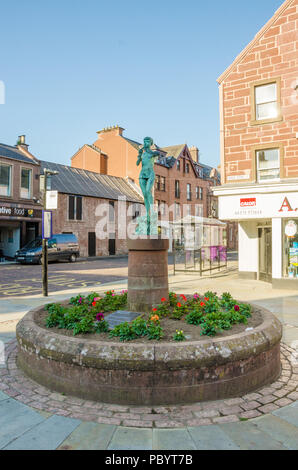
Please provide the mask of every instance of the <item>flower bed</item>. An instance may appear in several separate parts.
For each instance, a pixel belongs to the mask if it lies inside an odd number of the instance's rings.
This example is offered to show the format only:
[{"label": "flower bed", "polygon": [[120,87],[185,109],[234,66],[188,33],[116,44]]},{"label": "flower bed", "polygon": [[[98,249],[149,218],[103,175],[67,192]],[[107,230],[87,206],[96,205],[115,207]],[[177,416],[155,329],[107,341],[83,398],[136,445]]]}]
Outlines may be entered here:
[{"label": "flower bed", "polygon": [[49,304],[45,307],[46,313],[45,323],[48,328],[67,330],[74,335],[95,334],[104,334],[103,340],[111,339],[123,341],[142,340],[140,341],[151,340],[183,341],[187,339],[196,339],[200,336],[226,335],[228,331],[233,329],[233,333],[243,331],[247,326],[253,327],[259,324],[262,319],[252,318],[252,310],[250,304],[238,303],[229,293],[224,293],[221,297],[212,292],[207,292],[203,295],[195,294],[191,296],[180,295],[170,292],[169,300],[162,298],[161,303],[149,314],[143,314],[130,323],[125,322],[109,331],[108,323],[105,318],[113,311],[126,308],[127,300],[127,290],[117,294],[113,291],[107,291],[103,297],[94,292],[86,297],[79,295],[70,299],[69,305],[55,304]]}]

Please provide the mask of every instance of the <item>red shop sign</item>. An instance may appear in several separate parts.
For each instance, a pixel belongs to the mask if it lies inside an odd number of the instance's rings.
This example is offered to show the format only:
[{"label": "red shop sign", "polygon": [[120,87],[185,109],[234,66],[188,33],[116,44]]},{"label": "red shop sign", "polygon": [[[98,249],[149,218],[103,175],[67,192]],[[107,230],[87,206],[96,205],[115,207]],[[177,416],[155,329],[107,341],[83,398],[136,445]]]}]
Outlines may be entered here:
[{"label": "red shop sign", "polygon": [[256,198],[246,198],[244,199],[240,199],[240,206],[243,207],[249,207],[256,206]]}]

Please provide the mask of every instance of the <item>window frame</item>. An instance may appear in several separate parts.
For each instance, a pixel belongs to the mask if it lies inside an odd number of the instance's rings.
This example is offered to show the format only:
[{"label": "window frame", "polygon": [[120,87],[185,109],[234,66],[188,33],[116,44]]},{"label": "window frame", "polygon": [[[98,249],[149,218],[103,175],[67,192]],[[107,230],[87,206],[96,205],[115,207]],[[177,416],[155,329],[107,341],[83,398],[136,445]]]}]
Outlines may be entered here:
[{"label": "window frame", "polygon": [[[262,125],[282,121],[283,119],[281,108],[281,77],[275,77],[273,78],[259,81],[251,83],[250,88],[251,112],[251,117],[250,126]],[[278,112],[276,117],[272,118],[265,119],[259,120],[256,118],[257,104],[256,106],[255,92],[256,88],[262,86],[269,85],[271,84],[276,84],[276,96],[277,110]]]},{"label": "window frame", "polygon": [[[32,189],[33,173],[32,168],[21,166],[20,173],[20,199],[28,200],[33,198],[32,197],[33,193],[32,194]],[[27,197],[22,196],[22,171],[25,170],[26,170],[30,172],[29,185],[29,196]]]},{"label": "window frame", "polygon": [[[283,144],[276,142],[278,143],[272,143],[253,146],[251,149],[252,169],[252,177],[250,182],[260,184],[266,184],[266,182],[270,183],[274,182],[278,182],[284,178],[284,148]],[[274,149],[278,149],[279,151],[280,174],[279,178],[272,179],[270,180],[259,182],[258,178],[257,159],[257,151],[267,150],[271,150]]]},{"label": "window frame", "polygon": [[[84,221],[83,214],[83,196],[71,194],[68,194],[67,216],[67,221],[72,222],[82,222]],[[74,218],[72,219],[69,218],[70,214],[70,198],[73,197],[74,199]],[[80,198],[81,200],[81,218],[79,219],[77,219],[77,198]]]},{"label": "window frame", "polygon": [[5,195],[0,195],[0,197],[7,198],[12,198],[13,190],[12,186],[13,182],[13,166],[7,163],[5,163],[1,161],[0,164],[0,165],[4,166],[9,167],[9,194]]}]

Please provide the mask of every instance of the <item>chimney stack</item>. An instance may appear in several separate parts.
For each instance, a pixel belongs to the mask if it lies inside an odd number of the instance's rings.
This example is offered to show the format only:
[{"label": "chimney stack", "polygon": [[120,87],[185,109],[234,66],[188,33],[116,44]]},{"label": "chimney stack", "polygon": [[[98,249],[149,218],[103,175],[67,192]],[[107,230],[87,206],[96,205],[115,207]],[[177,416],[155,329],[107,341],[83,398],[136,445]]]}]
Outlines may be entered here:
[{"label": "chimney stack", "polygon": [[196,162],[199,163],[199,149],[197,147],[193,146],[190,148],[189,149],[192,159]]},{"label": "chimney stack", "polygon": [[18,137],[17,146],[19,146],[23,148],[28,149],[29,145],[27,144],[26,143],[26,137],[25,135],[21,135],[19,136]]},{"label": "chimney stack", "polygon": [[98,134],[109,133],[113,133],[114,135],[118,135],[122,136],[123,132],[125,129],[119,126],[120,125],[116,125],[114,126],[108,127],[101,130],[96,133]]}]

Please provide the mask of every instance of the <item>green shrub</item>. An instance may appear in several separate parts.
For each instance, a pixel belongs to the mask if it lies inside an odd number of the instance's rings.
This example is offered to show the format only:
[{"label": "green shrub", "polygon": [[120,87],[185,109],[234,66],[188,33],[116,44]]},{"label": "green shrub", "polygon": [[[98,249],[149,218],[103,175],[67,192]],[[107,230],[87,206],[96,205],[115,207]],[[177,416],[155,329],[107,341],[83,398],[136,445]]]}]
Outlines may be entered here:
[{"label": "green shrub", "polygon": [[173,339],[176,341],[184,341],[186,338],[183,331],[181,330],[176,330],[175,334],[173,335]]}]

